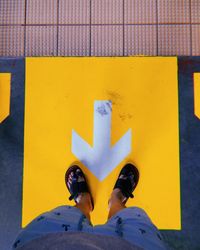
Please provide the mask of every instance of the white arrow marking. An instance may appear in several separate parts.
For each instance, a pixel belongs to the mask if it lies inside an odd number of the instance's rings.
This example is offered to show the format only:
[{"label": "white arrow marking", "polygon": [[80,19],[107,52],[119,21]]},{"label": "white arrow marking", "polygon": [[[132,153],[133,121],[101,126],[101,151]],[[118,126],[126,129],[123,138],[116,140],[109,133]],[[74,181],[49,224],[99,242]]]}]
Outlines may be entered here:
[{"label": "white arrow marking", "polygon": [[94,125],[93,148],[84,140],[77,134],[75,130],[72,130],[72,152],[92,173],[101,181],[108,176],[111,171],[131,152],[131,129],[129,129],[121,139],[112,147],[110,147],[111,137],[111,125],[112,103],[109,101],[95,101],[94,106]]}]

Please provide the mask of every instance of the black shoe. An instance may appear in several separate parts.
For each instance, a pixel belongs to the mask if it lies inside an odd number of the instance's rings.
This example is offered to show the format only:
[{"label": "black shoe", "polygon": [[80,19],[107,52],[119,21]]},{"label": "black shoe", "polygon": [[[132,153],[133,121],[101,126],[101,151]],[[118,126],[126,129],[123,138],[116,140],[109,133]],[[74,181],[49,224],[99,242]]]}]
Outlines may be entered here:
[{"label": "black shoe", "polygon": [[74,199],[77,204],[76,198],[82,193],[89,193],[91,197],[91,199],[93,210],[94,208],[94,204],[92,196],[87,183],[86,178],[83,172],[79,166],[77,165],[73,165],[66,171],[65,178],[65,182],[69,192],[70,192],[71,196],[69,197],[69,201],[70,200]]},{"label": "black shoe", "polygon": [[133,198],[134,197],[133,194],[132,194],[136,187],[138,183],[139,179],[139,173],[138,169],[133,165],[134,164],[128,163],[122,169],[115,184],[114,189],[118,188],[119,189],[120,189],[123,195],[126,199],[126,202],[129,197]]}]

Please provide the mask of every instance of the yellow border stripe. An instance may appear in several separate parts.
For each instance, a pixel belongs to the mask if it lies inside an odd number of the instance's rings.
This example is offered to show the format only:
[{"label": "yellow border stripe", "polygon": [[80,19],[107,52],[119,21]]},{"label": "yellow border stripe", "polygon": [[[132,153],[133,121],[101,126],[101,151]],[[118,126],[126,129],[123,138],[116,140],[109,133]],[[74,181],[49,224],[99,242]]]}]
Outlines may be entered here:
[{"label": "yellow border stripe", "polygon": [[11,73],[0,73],[0,123],[8,117],[10,113],[10,87]]}]

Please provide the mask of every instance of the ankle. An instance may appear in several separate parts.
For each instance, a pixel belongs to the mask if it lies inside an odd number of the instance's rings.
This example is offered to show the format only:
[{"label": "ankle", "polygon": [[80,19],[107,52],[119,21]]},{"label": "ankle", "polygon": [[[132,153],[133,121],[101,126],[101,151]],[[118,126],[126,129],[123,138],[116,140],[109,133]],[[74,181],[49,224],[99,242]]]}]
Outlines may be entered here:
[{"label": "ankle", "polygon": [[119,204],[123,206],[125,206],[125,204],[127,200],[128,199],[124,196],[119,188],[115,188],[117,189],[114,189],[110,197],[109,201],[108,203],[110,208],[113,204]]},{"label": "ankle", "polygon": [[111,197],[115,197],[113,198],[117,199],[123,203],[126,202],[127,198],[124,196],[119,188],[115,188],[117,189],[114,189],[111,195]]},{"label": "ankle", "polygon": [[109,219],[123,209],[126,208],[125,204],[127,200],[127,198],[123,196],[123,195],[120,189],[116,188],[117,189],[114,189],[109,200],[108,205],[109,214],[108,215],[108,219]]},{"label": "ankle", "polygon": [[80,193],[78,197],[77,196],[76,201],[77,205],[75,206],[83,208],[86,211],[90,212],[94,209],[93,208],[91,200],[91,197],[89,193]]}]

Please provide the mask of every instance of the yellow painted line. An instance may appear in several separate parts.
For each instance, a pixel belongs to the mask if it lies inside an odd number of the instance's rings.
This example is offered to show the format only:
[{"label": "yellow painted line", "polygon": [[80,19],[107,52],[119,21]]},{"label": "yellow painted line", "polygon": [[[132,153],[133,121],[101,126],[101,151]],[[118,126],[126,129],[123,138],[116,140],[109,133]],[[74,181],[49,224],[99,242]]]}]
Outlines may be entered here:
[{"label": "yellow painted line", "polygon": [[110,100],[112,104],[111,139],[112,146],[130,129],[132,130],[132,150],[129,156],[120,163],[103,181],[99,181],[86,167],[82,166],[88,178],[95,201],[95,209],[92,214],[92,224],[104,223],[107,218],[107,203],[118,174],[124,163],[130,159],[138,166],[140,173],[140,180],[135,193],[135,198],[129,200],[127,206],[138,206],[144,208],[157,226],[161,229],[181,229],[180,206],[179,144],[177,58],[173,57],[134,57],[104,58],[26,58],[25,119],[23,195],[23,226],[30,222],[34,217],[59,205],[74,204],[68,200],[69,194],[65,186],[64,179],[65,172],[69,165],[77,159],[72,153],[71,149],[72,137],[72,128],[93,147],[94,100]]},{"label": "yellow painted line", "polygon": [[8,117],[10,113],[10,93],[11,77],[11,73],[0,73],[0,123]]},{"label": "yellow painted line", "polygon": [[200,119],[200,73],[194,73],[194,112],[196,116]]}]

